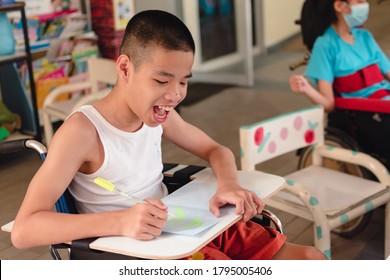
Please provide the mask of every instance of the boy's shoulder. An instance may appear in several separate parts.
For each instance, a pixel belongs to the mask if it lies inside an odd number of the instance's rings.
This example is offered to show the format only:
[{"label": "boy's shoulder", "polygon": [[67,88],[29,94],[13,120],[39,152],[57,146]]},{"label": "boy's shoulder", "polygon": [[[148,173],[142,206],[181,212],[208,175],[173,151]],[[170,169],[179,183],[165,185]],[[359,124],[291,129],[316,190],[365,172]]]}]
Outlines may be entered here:
[{"label": "boy's shoulder", "polygon": [[70,115],[62,125],[62,130],[64,130],[68,133],[72,133],[75,137],[71,137],[74,138],[83,137],[87,138],[92,136],[95,134],[96,130],[93,124],[87,116],[83,113],[79,111],[75,111]]}]

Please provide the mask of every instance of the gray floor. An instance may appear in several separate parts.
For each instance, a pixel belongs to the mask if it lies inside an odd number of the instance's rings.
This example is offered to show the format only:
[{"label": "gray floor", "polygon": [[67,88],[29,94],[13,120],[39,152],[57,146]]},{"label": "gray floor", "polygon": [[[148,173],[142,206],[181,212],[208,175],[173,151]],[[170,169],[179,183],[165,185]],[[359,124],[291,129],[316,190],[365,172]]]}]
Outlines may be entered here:
[{"label": "gray floor", "polygon": [[[304,50],[299,37],[279,47],[277,51],[255,58],[255,65],[256,84],[253,88],[239,87],[231,87],[190,106],[183,106],[180,111],[183,118],[199,127],[216,140],[232,149],[237,159],[237,164],[239,168],[239,155],[238,128],[242,125],[253,123],[272,116],[309,106],[310,102],[300,95],[291,93],[288,86],[288,78],[291,74],[287,66],[303,57]],[[14,219],[21,202],[29,181],[41,163],[39,157],[32,153],[24,153],[8,157],[0,156],[0,226]],[[351,239],[345,239],[336,235],[332,235],[332,258],[338,260],[365,259],[383,259],[383,209],[377,209],[370,225],[363,233]],[[372,4],[371,16],[367,26],[372,32],[385,52],[390,56],[390,34],[386,28],[389,24],[390,1],[386,1],[378,7]],[[313,237],[312,224],[304,220],[276,211],[283,222],[288,241],[303,244],[313,244]],[[51,259],[47,247],[41,247],[28,250],[18,250],[11,246],[8,233],[0,232],[0,259]],[[283,175],[295,169],[298,160],[294,153],[277,159],[258,167],[263,171]],[[205,165],[202,161],[168,143],[163,142],[163,153],[165,162],[178,162],[184,164],[192,164]]]}]

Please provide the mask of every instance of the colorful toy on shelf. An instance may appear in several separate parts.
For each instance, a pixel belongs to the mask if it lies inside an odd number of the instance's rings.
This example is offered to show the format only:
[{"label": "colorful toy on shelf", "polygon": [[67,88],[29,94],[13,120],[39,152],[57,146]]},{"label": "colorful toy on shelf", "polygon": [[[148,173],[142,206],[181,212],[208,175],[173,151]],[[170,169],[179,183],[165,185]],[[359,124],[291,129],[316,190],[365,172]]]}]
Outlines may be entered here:
[{"label": "colorful toy on shelf", "polygon": [[20,129],[21,125],[21,120],[20,116],[10,111],[2,101],[0,101],[0,141],[4,140],[5,139],[12,133],[16,130]]},{"label": "colorful toy on shelf", "polygon": [[5,5],[11,5],[15,3],[15,1],[13,0],[0,0],[0,6]]}]

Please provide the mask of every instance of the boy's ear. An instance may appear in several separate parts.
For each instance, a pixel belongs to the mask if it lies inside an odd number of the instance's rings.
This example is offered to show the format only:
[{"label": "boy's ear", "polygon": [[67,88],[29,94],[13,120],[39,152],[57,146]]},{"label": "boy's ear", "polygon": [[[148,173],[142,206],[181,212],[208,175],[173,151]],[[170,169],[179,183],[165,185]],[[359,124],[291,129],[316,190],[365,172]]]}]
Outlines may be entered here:
[{"label": "boy's ear", "polygon": [[127,81],[128,77],[129,78],[131,66],[131,62],[128,56],[123,54],[119,56],[116,62],[117,68],[118,78],[120,79],[124,79]]}]

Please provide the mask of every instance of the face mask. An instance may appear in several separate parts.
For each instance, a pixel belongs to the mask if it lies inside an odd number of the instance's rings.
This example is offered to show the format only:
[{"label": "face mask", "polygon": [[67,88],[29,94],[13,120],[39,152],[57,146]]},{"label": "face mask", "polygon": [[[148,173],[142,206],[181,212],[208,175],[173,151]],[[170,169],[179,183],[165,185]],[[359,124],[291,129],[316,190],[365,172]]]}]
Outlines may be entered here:
[{"label": "face mask", "polygon": [[343,14],[345,20],[350,28],[360,26],[364,24],[368,17],[369,9],[369,4],[367,3],[363,3],[359,4],[355,4],[350,6],[351,10],[351,14]]}]

